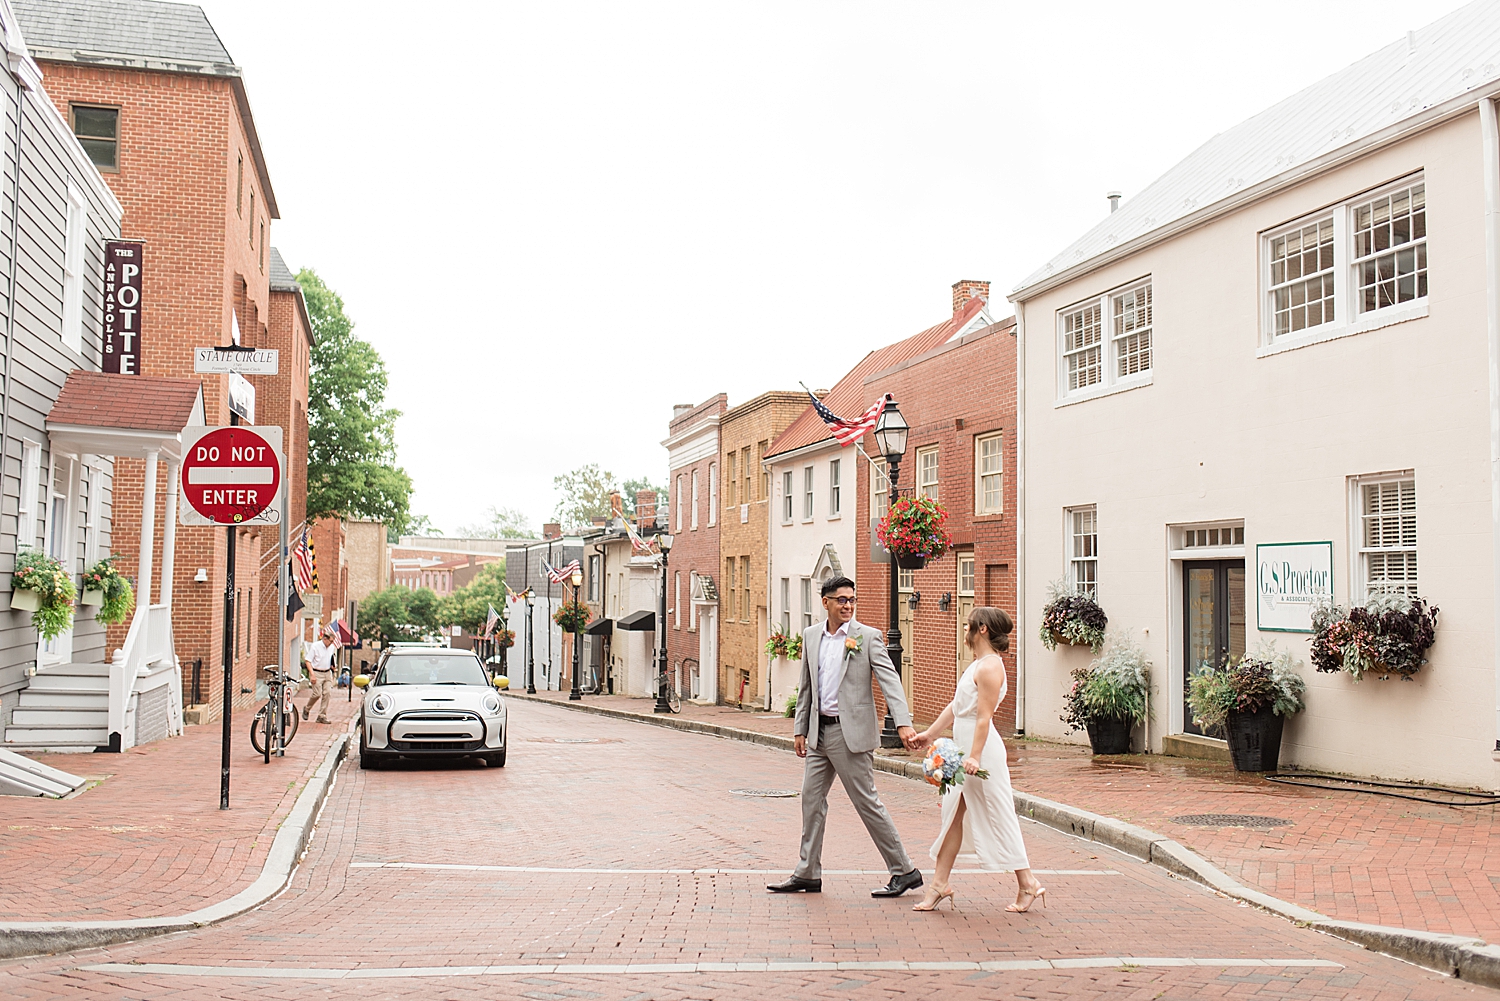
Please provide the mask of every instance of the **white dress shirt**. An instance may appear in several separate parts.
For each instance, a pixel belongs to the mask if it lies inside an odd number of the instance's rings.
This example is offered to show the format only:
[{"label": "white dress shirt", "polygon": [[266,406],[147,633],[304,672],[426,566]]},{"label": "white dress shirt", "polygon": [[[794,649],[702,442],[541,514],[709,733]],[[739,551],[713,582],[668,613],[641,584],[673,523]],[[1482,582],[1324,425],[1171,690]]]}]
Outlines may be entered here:
[{"label": "white dress shirt", "polygon": [[314,671],[328,672],[333,670],[333,660],[337,648],[321,638],[309,648],[310,668]]},{"label": "white dress shirt", "polygon": [[849,633],[849,623],[844,624],[830,634],[825,621],[825,628],[820,633],[820,644],[818,654],[818,665],[819,711],[821,715],[839,716],[838,693],[842,664],[845,653],[845,641]]}]

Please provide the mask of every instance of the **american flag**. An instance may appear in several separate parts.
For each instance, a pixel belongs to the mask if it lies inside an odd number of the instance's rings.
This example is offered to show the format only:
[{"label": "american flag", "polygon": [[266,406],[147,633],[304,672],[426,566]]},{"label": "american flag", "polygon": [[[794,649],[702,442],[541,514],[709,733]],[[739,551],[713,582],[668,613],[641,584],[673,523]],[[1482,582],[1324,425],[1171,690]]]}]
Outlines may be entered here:
[{"label": "american flag", "polygon": [[542,564],[552,583],[560,584],[570,579],[573,572],[581,570],[581,566],[577,558],[561,568],[552,568],[544,558]]},{"label": "american flag", "polygon": [[315,589],[317,580],[314,554],[308,532],[305,528],[292,552],[292,564],[295,576],[296,587],[301,592],[307,592]]},{"label": "american flag", "polygon": [[886,394],[859,417],[852,420],[846,420],[838,417],[809,391],[809,395],[819,416],[829,428],[833,436],[843,448],[855,443],[874,427],[883,411],[892,398],[890,394]]},{"label": "american flag", "polygon": [[492,635],[500,617],[492,603],[488,608],[488,614],[484,631],[483,636],[488,637]]},{"label": "american flag", "polygon": [[646,539],[634,530],[629,521],[625,521],[625,527],[631,541],[633,550],[648,555],[652,553],[652,542]]}]

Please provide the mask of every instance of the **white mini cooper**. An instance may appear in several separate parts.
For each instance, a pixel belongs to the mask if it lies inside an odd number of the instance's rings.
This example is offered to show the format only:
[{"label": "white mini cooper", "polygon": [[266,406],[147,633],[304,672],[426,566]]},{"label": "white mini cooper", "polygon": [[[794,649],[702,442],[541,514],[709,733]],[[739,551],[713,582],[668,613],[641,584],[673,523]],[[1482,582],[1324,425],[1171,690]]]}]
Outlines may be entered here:
[{"label": "white mini cooper", "polygon": [[368,769],[399,757],[438,756],[477,756],[493,767],[505,766],[507,709],[495,689],[509,686],[503,675],[492,680],[474,652],[444,647],[394,647],[385,653],[373,678],[360,674],[353,683],[366,691],[360,717],[360,768]]}]

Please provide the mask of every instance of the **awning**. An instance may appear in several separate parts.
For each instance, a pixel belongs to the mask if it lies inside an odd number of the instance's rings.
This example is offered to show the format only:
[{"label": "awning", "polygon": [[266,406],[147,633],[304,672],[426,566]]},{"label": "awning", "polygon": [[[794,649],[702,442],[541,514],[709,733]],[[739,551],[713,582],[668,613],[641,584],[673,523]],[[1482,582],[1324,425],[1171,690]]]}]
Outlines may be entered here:
[{"label": "awning", "polygon": [[185,426],[204,424],[204,401],[199,381],[102,373],[72,370],[45,420],[52,445],[64,452],[138,458],[157,451],[170,461],[181,458],[181,433]]},{"label": "awning", "polygon": [[617,628],[626,630],[639,631],[655,631],[655,612],[648,610],[638,610],[619,619],[615,624]]},{"label": "awning", "polygon": [[585,630],[586,633],[592,635],[600,635],[610,633],[612,626],[612,620],[605,618],[601,618],[588,624]]}]

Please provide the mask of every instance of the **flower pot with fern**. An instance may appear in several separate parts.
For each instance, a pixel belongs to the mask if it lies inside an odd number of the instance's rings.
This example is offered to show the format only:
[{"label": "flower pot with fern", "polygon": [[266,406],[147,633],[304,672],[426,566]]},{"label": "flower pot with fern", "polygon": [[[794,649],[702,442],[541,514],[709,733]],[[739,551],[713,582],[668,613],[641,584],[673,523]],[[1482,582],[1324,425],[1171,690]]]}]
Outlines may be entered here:
[{"label": "flower pot with fern", "polygon": [[12,609],[31,611],[32,622],[38,633],[44,640],[51,640],[71,628],[73,623],[73,606],[77,591],[72,579],[60,562],[34,549],[24,548],[17,554],[12,579]]},{"label": "flower pot with fern", "polygon": [[134,595],[130,580],[119,572],[114,561],[120,557],[116,554],[100,560],[84,574],[81,604],[97,606],[96,621],[105,624],[121,624],[129,617],[134,605]]}]

